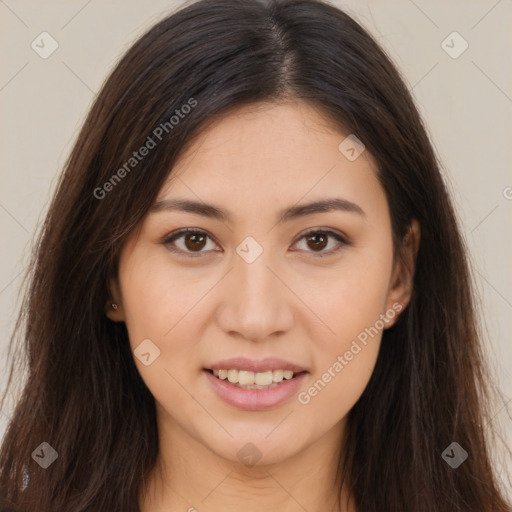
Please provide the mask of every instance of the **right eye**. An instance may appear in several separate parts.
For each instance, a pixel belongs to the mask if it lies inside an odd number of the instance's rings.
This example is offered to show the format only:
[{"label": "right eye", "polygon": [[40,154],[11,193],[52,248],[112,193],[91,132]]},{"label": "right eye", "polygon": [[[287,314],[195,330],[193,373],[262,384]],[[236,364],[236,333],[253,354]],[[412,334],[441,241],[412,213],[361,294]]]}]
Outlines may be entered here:
[{"label": "right eye", "polygon": [[211,252],[209,251],[203,251],[208,239],[213,240],[207,232],[193,228],[185,228],[169,234],[162,240],[162,244],[168,248],[172,252],[177,253],[186,257],[197,257],[206,252]]}]

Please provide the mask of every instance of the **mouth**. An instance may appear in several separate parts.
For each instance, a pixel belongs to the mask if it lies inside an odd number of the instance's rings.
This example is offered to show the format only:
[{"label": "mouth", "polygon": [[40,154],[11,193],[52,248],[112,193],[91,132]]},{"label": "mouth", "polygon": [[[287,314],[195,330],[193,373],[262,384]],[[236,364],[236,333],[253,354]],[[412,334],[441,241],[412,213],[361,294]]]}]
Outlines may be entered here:
[{"label": "mouth", "polygon": [[288,400],[303,386],[309,372],[299,367],[295,367],[296,372],[290,369],[286,370],[279,369],[255,372],[247,370],[229,369],[218,368],[204,368],[202,372],[212,389],[220,399],[231,406],[244,411],[264,411],[280,406]]},{"label": "mouth", "polygon": [[255,389],[259,390],[270,389],[278,387],[284,383],[295,379],[299,376],[309,372],[305,371],[295,372],[291,370],[284,370],[280,369],[257,372],[233,369],[210,369],[206,368],[202,370],[218,379],[234,387],[245,389]]}]

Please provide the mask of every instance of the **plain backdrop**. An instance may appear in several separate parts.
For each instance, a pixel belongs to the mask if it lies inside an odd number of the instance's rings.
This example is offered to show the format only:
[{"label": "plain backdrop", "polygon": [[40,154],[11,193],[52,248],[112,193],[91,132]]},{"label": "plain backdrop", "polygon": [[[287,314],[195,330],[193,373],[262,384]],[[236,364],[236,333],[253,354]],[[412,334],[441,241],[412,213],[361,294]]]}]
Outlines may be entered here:
[{"label": "plain backdrop", "polygon": [[[482,304],[483,320],[487,328],[486,350],[504,396],[504,401],[496,406],[492,422],[512,441],[512,370],[511,324],[512,302],[511,239],[512,228],[511,123],[512,2],[508,0],[411,0],[331,1],[344,8],[373,33],[400,69],[414,96],[427,125],[455,203],[469,251]],[[7,345],[14,323],[22,274],[27,262],[35,232],[44,215],[58,176],[91,104],[112,67],[138,36],[157,21],[182,5],[180,1],[108,1],[94,0],[44,1],[0,0],[1,39],[0,107],[2,121],[0,139],[1,150],[0,227],[2,265],[0,273],[0,385],[4,388]],[[0,413],[0,437],[13,408],[7,405]],[[496,465],[512,467],[511,461],[497,454]],[[52,50],[52,45],[59,45],[52,54],[44,58],[40,54]]]}]

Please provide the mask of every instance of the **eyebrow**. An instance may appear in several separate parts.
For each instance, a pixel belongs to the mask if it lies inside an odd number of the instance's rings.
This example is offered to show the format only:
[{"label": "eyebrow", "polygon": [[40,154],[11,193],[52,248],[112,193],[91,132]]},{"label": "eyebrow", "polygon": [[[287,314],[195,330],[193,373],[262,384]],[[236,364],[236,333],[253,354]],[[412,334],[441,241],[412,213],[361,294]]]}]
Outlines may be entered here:
[{"label": "eyebrow", "polygon": [[[341,211],[351,213],[355,213],[365,217],[365,214],[361,207],[355,203],[341,198],[328,198],[301,205],[295,205],[284,209],[279,212],[277,218],[277,223],[280,224],[301,217],[314,214],[335,211]],[[157,202],[150,208],[150,212],[173,211],[181,211],[200,215],[218,220],[227,223],[233,223],[233,217],[231,213],[225,209],[211,204],[185,199],[176,198],[174,199],[164,199]]]}]

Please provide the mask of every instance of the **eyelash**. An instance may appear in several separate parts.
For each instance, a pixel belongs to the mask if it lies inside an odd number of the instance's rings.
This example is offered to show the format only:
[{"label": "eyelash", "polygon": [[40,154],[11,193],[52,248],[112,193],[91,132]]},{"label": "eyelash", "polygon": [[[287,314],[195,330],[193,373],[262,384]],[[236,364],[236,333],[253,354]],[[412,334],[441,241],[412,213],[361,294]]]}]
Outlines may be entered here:
[{"label": "eyelash", "polygon": [[[161,242],[169,251],[193,258],[200,257],[204,251],[195,252],[188,252],[170,246],[173,242],[187,234],[198,234],[205,235],[212,240],[214,240],[207,232],[199,229],[191,228],[186,228],[177,231],[166,236]],[[345,246],[350,245],[350,244],[343,236],[336,232],[329,229],[321,229],[315,228],[301,235],[297,242],[311,235],[318,234],[323,234],[333,238],[341,244],[337,249],[332,249],[328,252],[316,253],[312,251],[305,251],[312,253],[314,257],[319,258],[327,257],[336,254]]]}]

